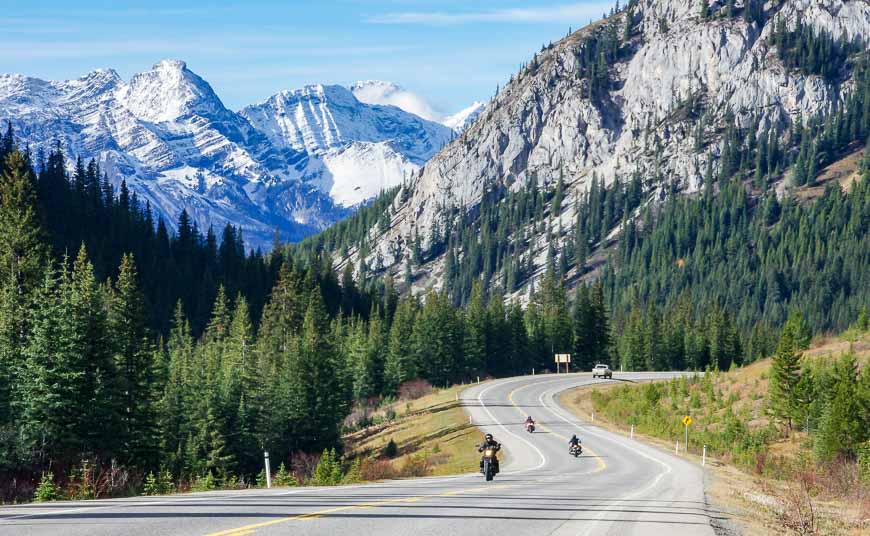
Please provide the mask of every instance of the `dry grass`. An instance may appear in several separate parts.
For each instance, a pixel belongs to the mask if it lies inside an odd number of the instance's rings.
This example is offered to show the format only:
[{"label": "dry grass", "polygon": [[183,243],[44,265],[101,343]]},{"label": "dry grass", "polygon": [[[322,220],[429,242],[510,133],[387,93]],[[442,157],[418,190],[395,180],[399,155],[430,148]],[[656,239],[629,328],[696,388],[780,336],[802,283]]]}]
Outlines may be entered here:
[{"label": "dry grass", "polygon": [[[776,441],[766,449],[758,467],[741,470],[720,460],[708,458],[708,469],[713,477],[708,492],[715,504],[729,512],[748,534],[870,534],[870,497],[857,482],[853,464],[832,464],[822,468],[806,461],[808,436],[802,431],[796,431],[790,437]],[[770,360],[763,360],[729,373],[721,373],[714,382],[717,398],[738,415],[748,416],[747,426],[751,429],[765,428],[768,424],[765,406]],[[850,340],[834,337],[818,337],[802,359],[833,361],[851,349],[859,362],[866,366],[870,363],[870,337],[866,335]],[[592,390],[606,391],[620,387],[617,383],[581,388],[562,393],[560,404],[586,420],[593,411]],[[764,476],[766,464],[782,459],[796,468],[793,472],[794,479],[780,480]],[[694,426],[708,425],[712,429],[724,407],[699,409]],[[610,422],[600,413],[595,414],[595,424],[615,432],[628,435],[629,427],[624,423]],[[673,453],[673,442],[660,438],[646,436],[636,433],[634,437]],[[694,453],[688,459],[699,461]]]},{"label": "dry grass", "polygon": [[[346,435],[344,439],[347,455],[355,457],[377,458],[379,462],[370,464],[383,479],[398,476],[450,475],[477,471],[479,460],[475,446],[480,439],[481,432],[470,423],[467,415],[456,398],[465,387],[458,386],[448,389],[438,390],[424,397],[411,401],[399,401],[384,409],[384,413],[393,410],[398,417],[389,422]],[[396,443],[398,455],[392,459],[384,459],[382,452],[391,439]]]},{"label": "dry grass", "polygon": [[859,179],[861,174],[860,167],[864,154],[865,150],[861,149],[856,151],[825,167],[817,177],[815,186],[810,187],[800,188],[796,193],[797,198],[803,200],[813,200],[819,197],[823,194],[825,188],[830,184],[837,183],[845,191],[849,191],[853,183]]}]

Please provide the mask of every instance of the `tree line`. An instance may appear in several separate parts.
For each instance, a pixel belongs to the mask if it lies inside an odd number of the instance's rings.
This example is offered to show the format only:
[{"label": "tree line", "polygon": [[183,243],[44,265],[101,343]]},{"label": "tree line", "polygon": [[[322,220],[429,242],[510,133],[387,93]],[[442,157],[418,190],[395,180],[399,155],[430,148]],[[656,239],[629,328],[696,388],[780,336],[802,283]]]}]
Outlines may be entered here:
[{"label": "tree line", "polygon": [[[446,292],[433,292],[423,298],[399,295],[391,279],[359,284],[348,270],[339,279],[329,258],[322,253],[247,257],[267,273],[276,262],[274,283],[258,312],[245,292],[247,277],[260,278],[259,269],[234,278],[229,270],[217,271],[215,294],[202,329],[194,328],[188,294],[178,293],[165,333],[154,320],[155,309],[145,285],[164,269],[163,258],[137,244],[121,255],[116,268],[98,268],[114,251],[89,226],[100,216],[105,235],[114,236],[114,227],[149,221],[148,212],[123,185],[117,195],[104,185],[88,205],[78,206],[84,222],[79,231],[52,220],[49,207],[73,207],[92,191],[98,168],[66,174],[59,150],[50,155],[54,172],[32,164],[29,153],[18,150],[10,133],[0,171],[0,470],[4,499],[28,498],[41,474],[51,472],[60,484],[80,485],[87,467],[126,472],[129,489],[114,489],[105,493],[128,493],[150,473],[182,481],[253,482],[260,470],[262,450],[285,462],[296,452],[315,452],[338,447],[344,419],[354,403],[396,394],[403,383],[420,378],[440,387],[482,376],[520,374],[552,367],[552,351],[576,352],[584,365],[606,357],[610,347],[608,321],[601,287],[584,287],[578,295],[582,305],[572,310],[554,266],[528,308],[486,295],[481,284],[475,283],[466,309],[459,309]],[[205,249],[182,224],[174,234],[164,226],[171,260],[184,251],[186,240],[195,253]],[[79,245],[70,258],[64,245],[78,238]],[[158,243],[157,239],[142,229],[130,233]],[[49,188],[50,180],[64,180],[58,192]],[[218,245],[239,250],[237,238]]]}]

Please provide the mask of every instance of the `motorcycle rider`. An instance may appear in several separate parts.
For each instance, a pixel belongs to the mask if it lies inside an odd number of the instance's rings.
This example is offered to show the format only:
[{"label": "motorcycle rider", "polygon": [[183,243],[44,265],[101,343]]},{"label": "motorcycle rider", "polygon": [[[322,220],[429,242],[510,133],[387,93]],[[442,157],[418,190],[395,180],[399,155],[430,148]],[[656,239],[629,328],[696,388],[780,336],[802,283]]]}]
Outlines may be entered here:
[{"label": "motorcycle rider", "polygon": [[[478,451],[482,453],[486,448],[491,448],[494,452],[492,460],[493,468],[493,474],[498,474],[499,470],[499,462],[495,452],[500,450],[501,444],[495,441],[492,434],[488,433],[484,437],[484,442],[478,446]],[[483,472],[483,464],[484,460],[482,456],[480,463],[480,471]]]},{"label": "motorcycle rider", "polygon": [[580,445],[581,441],[580,440],[577,436],[576,434],[573,434],[571,439],[569,441],[569,452],[575,447]]},{"label": "motorcycle rider", "polygon": [[527,429],[529,425],[535,425],[535,422],[531,416],[528,416],[524,424],[524,425]]}]

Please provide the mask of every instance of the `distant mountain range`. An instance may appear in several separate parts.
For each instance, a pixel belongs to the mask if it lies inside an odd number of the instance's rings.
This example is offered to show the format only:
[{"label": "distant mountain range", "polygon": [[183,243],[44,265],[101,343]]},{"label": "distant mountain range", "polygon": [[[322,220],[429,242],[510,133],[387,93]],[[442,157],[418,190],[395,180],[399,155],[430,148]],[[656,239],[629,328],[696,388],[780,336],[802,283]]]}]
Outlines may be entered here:
[{"label": "distant mountain range", "polygon": [[417,171],[480,111],[478,104],[456,116],[442,117],[419,97],[388,82],[361,82],[351,87],[315,85],[283,92],[236,112],[226,108],[210,85],[179,60],[164,60],[126,82],[112,69],[99,69],[73,81],[48,81],[16,74],[0,76],[0,121],[11,121],[18,139],[35,153],[59,142],[69,157],[96,158],[116,186],[122,179],[172,225],[184,208],[202,229],[231,223],[242,228],[248,244],[268,248],[277,227],[283,240],[295,241],[325,228],[352,213],[354,209]]}]

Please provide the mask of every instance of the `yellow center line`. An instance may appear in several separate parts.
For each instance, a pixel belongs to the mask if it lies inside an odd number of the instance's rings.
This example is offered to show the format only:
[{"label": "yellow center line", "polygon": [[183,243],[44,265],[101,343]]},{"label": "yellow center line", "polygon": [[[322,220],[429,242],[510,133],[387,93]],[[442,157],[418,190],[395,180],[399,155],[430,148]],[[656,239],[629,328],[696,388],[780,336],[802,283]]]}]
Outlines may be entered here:
[{"label": "yellow center line", "polygon": [[[518,387],[511,391],[508,396],[508,400],[516,411],[523,416],[527,416],[527,414],[521,410],[513,398],[514,394],[521,390],[525,389],[536,384],[532,383],[528,383],[528,384]],[[607,466],[602,457],[598,455],[595,451],[588,447],[584,447],[586,451],[590,453],[594,458],[598,465],[597,469],[588,474],[594,474],[603,471]],[[568,442],[570,438],[557,432],[546,426],[536,422],[535,426],[541,428],[549,433],[561,438]]]},{"label": "yellow center line", "polygon": [[243,536],[250,535],[258,529],[294,521],[302,521],[316,519],[328,514],[356,509],[378,508],[395,504],[416,502],[426,499],[449,497],[466,493],[472,493],[497,489],[501,489],[518,486],[517,484],[488,486],[458,490],[431,495],[418,496],[374,502],[363,503],[332,508],[268,521],[231,529],[210,533],[205,536]]}]

